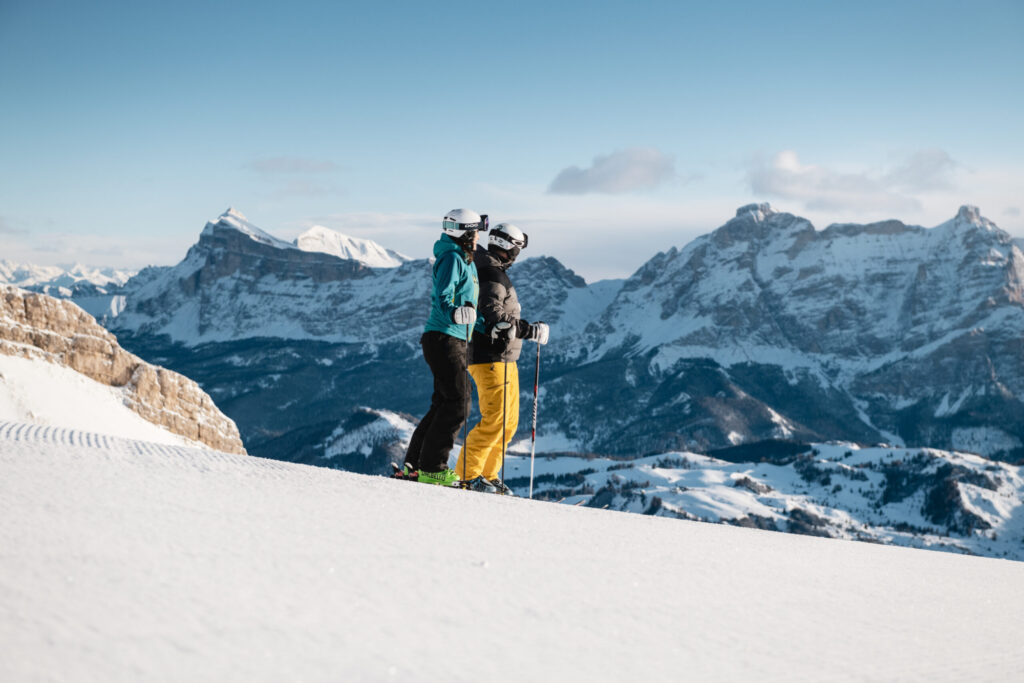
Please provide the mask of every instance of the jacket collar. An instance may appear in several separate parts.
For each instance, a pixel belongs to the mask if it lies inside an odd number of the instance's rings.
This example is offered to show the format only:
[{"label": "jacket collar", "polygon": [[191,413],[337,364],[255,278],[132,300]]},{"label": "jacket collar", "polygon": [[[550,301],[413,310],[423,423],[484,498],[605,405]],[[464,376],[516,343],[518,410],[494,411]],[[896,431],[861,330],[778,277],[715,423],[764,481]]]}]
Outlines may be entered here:
[{"label": "jacket collar", "polygon": [[500,270],[506,271],[512,263],[507,263],[498,258],[485,247],[478,245],[476,248],[476,253],[473,259],[479,263],[484,263]]}]

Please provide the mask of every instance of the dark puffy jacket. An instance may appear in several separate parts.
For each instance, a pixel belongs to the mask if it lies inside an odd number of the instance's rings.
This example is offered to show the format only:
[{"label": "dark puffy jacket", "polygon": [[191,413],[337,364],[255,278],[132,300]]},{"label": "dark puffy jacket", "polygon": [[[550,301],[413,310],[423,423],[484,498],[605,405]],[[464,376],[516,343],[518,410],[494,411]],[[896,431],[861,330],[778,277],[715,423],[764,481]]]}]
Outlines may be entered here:
[{"label": "dark puffy jacket", "polygon": [[[529,325],[520,319],[521,309],[515,289],[506,272],[509,264],[505,264],[484,248],[478,246],[474,254],[480,285],[478,317],[474,330],[470,351],[470,364],[502,362],[515,362],[519,357],[522,345],[522,337]],[[490,335],[494,325],[501,320],[512,324],[511,334],[493,340]]]}]

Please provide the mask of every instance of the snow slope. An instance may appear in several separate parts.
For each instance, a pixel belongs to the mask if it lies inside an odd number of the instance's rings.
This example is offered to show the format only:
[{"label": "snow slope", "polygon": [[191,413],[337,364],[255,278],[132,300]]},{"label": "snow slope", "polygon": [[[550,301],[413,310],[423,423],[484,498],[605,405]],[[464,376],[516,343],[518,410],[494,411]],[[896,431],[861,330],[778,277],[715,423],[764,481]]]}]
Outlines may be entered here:
[{"label": "snow slope", "polygon": [[152,681],[633,680],[767,681],[878,680],[924,681],[1013,680],[1024,667],[1019,637],[1024,609],[1024,564],[641,516],[470,493],[261,459],[115,439],[97,439],[76,431],[2,423],[0,432],[0,680]]},{"label": "snow slope", "polygon": [[127,389],[107,386],[69,368],[46,362],[0,354],[0,420],[17,421],[40,425],[55,425],[75,429],[84,429],[107,435],[146,440],[162,444],[183,445],[206,448],[200,444],[166,430],[148,421],[124,404],[129,398]]},{"label": "snow slope", "polygon": [[[767,442],[718,451],[711,455],[676,451],[622,460],[554,450],[572,451],[572,445],[561,433],[546,434],[542,426],[538,439],[539,450],[532,466],[534,499],[680,519],[1017,560],[1024,560],[1024,466],[992,461],[970,453],[894,447],[862,447],[849,443],[805,444],[794,442]],[[292,461],[369,474],[391,473],[390,463],[402,462],[416,423],[392,412],[363,407],[343,422],[306,458]],[[501,475],[517,495],[526,496],[530,490],[531,444],[528,427],[511,446]],[[461,446],[457,443],[449,456],[449,466],[455,467]]]}]

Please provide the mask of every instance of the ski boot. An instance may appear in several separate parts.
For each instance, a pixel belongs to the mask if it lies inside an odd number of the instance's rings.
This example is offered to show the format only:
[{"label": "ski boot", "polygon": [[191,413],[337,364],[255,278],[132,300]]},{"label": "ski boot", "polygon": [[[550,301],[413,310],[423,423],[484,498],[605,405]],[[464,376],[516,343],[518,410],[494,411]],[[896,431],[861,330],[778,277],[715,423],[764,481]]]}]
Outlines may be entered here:
[{"label": "ski boot", "polygon": [[489,480],[489,484],[496,490],[494,492],[500,495],[507,495],[514,496],[516,495],[511,488],[506,485],[501,479],[496,477],[496,478]]},{"label": "ski boot", "polygon": [[460,483],[460,487],[469,490],[486,493],[497,493],[497,489],[488,480],[481,476],[471,479]]},{"label": "ski boot", "polygon": [[391,463],[393,470],[392,478],[403,480],[414,481],[418,481],[418,471],[414,469],[406,462],[401,468],[395,463]]},{"label": "ski boot", "polygon": [[416,480],[421,483],[432,484],[451,487],[458,486],[459,482],[458,474],[453,470],[448,467],[438,472],[426,472],[421,470],[418,472]]}]

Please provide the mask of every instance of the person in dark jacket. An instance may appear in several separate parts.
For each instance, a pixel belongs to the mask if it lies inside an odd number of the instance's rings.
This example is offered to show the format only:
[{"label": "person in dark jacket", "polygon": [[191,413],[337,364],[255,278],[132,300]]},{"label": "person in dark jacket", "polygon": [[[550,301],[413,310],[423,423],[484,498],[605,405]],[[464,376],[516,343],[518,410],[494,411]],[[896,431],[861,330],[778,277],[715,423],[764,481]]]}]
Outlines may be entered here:
[{"label": "person in dark jacket", "polygon": [[475,323],[479,289],[477,269],[473,256],[479,230],[486,230],[486,217],[465,209],[455,209],[443,217],[443,233],[434,246],[433,282],[430,312],[421,341],[424,357],[433,375],[433,391],[430,408],[413,433],[406,455],[402,476],[426,483],[452,486],[458,483],[457,471],[448,468],[448,458],[458,433],[468,417],[471,395],[467,373],[467,345],[471,329]]},{"label": "person in dark jacket", "polygon": [[506,272],[528,242],[527,236],[517,226],[503,222],[490,231],[487,248],[477,247],[474,258],[480,279],[479,313],[472,337],[468,370],[475,384],[482,419],[470,432],[455,469],[468,489],[508,494],[512,492],[499,477],[505,451],[518,426],[519,406],[519,388],[517,364],[524,338],[545,345],[549,335],[548,326],[542,322],[530,323],[520,318],[521,309],[515,289]]}]

